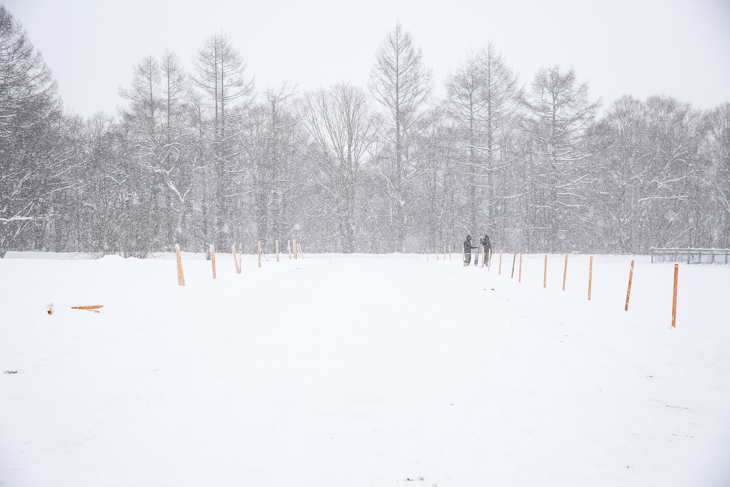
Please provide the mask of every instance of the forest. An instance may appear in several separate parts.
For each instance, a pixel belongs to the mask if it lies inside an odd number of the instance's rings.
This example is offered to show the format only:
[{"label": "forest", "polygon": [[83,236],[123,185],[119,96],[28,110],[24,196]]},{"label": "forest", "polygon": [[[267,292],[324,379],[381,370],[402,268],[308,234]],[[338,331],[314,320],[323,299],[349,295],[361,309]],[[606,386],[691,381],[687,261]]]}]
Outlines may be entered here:
[{"label": "forest", "polygon": [[[411,35],[399,22],[374,50],[368,87],[342,83],[302,93],[291,80],[278,86],[256,87],[243,55],[221,31],[203,41],[195,58],[188,65],[172,51],[141,59],[118,90],[124,108],[118,113],[81,117],[64,108],[54,77],[18,20],[0,4],[0,258],[9,250],[81,252],[139,257],[175,248],[205,253],[211,243],[221,250],[241,241],[245,252],[254,252],[259,241],[269,251],[277,240],[297,239],[308,252],[376,253],[433,251],[449,245],[458,249],[466,234],[490,236],[495,249],[529,252],[647,253],[651,247],[730,247],[730,102],[704,112],[671,97],[657,96],[642,100],[627,95],[606,105],[588,95],[588,83],[571,70],[555,66],[541,69],[531,81],[523,85],[494,44],[453,56],[462,60],[445,80],[435,81]],[[445,88],[442,99],[433,95],[437,81]]]}]

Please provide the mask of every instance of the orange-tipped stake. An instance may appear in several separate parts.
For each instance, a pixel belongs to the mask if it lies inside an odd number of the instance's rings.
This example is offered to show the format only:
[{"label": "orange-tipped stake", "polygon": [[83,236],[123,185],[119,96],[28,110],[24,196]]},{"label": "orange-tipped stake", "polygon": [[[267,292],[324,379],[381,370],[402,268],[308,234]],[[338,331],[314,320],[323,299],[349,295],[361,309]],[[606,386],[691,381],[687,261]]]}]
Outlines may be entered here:
[{"label": "orange-tipped stake", "polygon": [[502,250],[500,250],[500,254],[499,267],[499,273],[501,276],[501,272],[502,256]]},{"label": "orange-tipped stake", "polygon": [[298,250],[297,247],[296,239],[293,240],[294,254],[294,259],[296,259],[298,258],[297,251]]},{"label": "orange-tipped stake", "polygon": [[176,246],[176,256],[177,266],[178,284],[181,286],[185,286],[185,282],[183,270],[181,257],[179,245],[177,243]]},{"label": "orange-tipped stake", "polygon": [[53,313],[53,304],[51,303],[48,308],[47,313],[50,315],[54,314]]},{"label": "orange-tipped stake", "polygon": [[567,253],[565,257],[564,275],[563,282],[563,286],[562,290],[565,291],[566,280],[567,274],[568,254]]},{"label": "orange-tipped stake", "polygon": [[516,259],[516,251],[513,256],[513,261],[511,274],[511,278],[515,277],[514,276],[515,265]]},{"label": "orange-tipped stake", "polygon": [[634,266],[634,260],[632,260],[631,264],[629,280],[627,294],[625,309],[625,311],[628,311],[629,305],[630,294],[632,281]]},{"label": "orange-tipped stake", "polygon": [[276,261],[279,262],[279,247],[278,240],[276,240]]},{"label": "orange-tipped stake", "polygon": [[215,249],[213,244],[211,244],[210,247],[210,251],[212,267],[213,279],[216,279],[215,255]]},{"label": "orange-tipped stake", "polygon": [[673,294],[672,317],[672,327],[676,327],[676,309],[677,301],[678,279],[678,264],[675,264],[674,275],[674,287]]},{"label": "orange-tipped stake", "polygon": [[592,274],[593,256],[590,257],[589,267],[589,271],[588,292],[588,300],[591,300],[591,296],[592,278]]},{"label": "orange-tipped stake", "polygon": [[545,255],[544,272],[544,288],[546,288],[546,284],[547,266],[547,254]]},{"label": "orange-tipped stake", "polygon": [[521,277],[522,259],[522,253],[520,253],[519,274],[518,282],[521,282]]}]

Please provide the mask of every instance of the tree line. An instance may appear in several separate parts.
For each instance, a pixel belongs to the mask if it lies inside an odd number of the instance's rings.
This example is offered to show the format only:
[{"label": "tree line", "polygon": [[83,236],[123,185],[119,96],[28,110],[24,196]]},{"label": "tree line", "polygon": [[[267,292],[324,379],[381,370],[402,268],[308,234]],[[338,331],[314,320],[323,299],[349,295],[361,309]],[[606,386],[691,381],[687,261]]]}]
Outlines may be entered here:
[{"label": "tree line", "polygon": [[173,51],[142,59],[132,70],[131,82],[118,90],[125,107],[116,115],[100,113],[86,118],[64,111],[53,76],[20,24],[0,5],[0,257],[10,250],[109,253],[141,257],[179,245],[185,250],[205,252],[211,242],[222,250],[239,241],[251,252],[259,241],[269,250],[275,242],[295,238],[310,252],[420,252],[458,246],[466,234],[488,233],[497,248],[525,251],[640,253],[661,246],[730,247],[730,102],[705,112],[669,97],[652,97],[644,101],[626,95],[603,110],[574,72],[556,66],[540,70],[529,85],[523,85],[493,44],[467,54],[446,80],[443,100],[433,96],[434,81],[409,33],[398,23],[377,48],[367,88],[344,83],[301,93],[289,82],[257,92],[242,55],[222,31],[207,38],[188,70]]}]

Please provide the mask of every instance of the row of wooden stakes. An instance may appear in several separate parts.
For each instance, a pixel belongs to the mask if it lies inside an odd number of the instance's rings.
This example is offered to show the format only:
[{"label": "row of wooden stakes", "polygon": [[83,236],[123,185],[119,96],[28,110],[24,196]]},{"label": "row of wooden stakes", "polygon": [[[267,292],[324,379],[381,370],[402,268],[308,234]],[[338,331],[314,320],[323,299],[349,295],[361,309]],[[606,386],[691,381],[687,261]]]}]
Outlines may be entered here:
[{"label": "row of wooden stakes", "polygon": [[[678,283],[678,264],[675,264],[672,312],[672,327],[676,327],[676,311]],[[634,260],[632,260],[630,269],[625,307],[625,311],[628,311],[634,267]],[[587,299],[591,300],[592,279],[593,257],[592,255],[589,262]],[[491,269],[491,248],[487,254],[482,249],[482,262],[481,267],[484,267],[486,260],[489,271]],[[562,290],[565,291],[567,276],[568,254],[565,254],[565,260]],[[547,253],[544,259],[544,276],[543,287],[546,288],[547,278]],[[522,252],[519,255],[519,263],[518,282],[521,282],[522,258]],[[517,254],[516,251],[513,255],[511,278],[514,277],[515,266]],[[502,250],[500,250],[499,267],[499,273],[501,276],[502,260]],[[443,259],[446,260],[446,253],[447,247],[444,247]],[[449,258],[451,259],[450,245],[448,249]],[[437,251],[436,256],[437,260],[439,255]]]},{"label": "row of wooden stakes", "polygon": [[[676,327],[676,311],[678,283],[678,264],[675,264],[674,273],[673,301],[672,304],[672,327]],[[625,306],[625,311],[628,311],[629,307],[630,296],[634,270],[634,260],[632,260],[630,268],[627,291]],[[591,298],[593,257],[592,255],[589,262],[588,281],[588,300],[592,299]],[[567,274],[568,258],[568,254],[565,254],[565,261],[562,288],[565,292]],[[544,259],[544,276],[543,287],[546,288],[547,278],[547,253]],[[516,251],[513,256],[512,273],[511,277],[514,278],[515,261],[517,254]],[[522,252],[520,256],[519,278],[518,282],[521,282]],[[501,274],[502,252],[500,249],[499,274]]]},{"label": "row of wooden stakes", "polygon": [[[287,241],[289,259],[298,259],[304,256],[301,245],[294,238],[292,247],[292,241]],[[180,250],[179,245],[175,244],[177,265],[178,285],[185,286],[185,281]],[[239,242],[238,252],[237,256],[235,243],[231,245],[232,254],[234,259],[236,273],[240,274],[242,269],[242,244]],[[211,243],[210,248],[210,253],[212,268],[213,279],[216,279],[215,246]],[[258,242],[258,267],[261,268],[261,260],[262,254],[266,260],[265,252],[262,249],[261,242]],[[275,242],[276,248],[276,262],[280,261],[279,243],[277,239]]]}]

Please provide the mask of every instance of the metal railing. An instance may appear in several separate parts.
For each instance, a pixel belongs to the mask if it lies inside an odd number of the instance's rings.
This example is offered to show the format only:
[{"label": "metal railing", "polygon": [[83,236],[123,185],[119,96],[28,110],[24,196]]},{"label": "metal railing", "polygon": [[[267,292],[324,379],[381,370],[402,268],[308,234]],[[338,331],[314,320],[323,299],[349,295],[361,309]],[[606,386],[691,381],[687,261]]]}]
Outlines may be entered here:
[{"label": "metal railing", "polygon": [[651,248],[651,263],[670,262],[692,264],[730,264],[730,249],[701,249],[679,248]]}]

